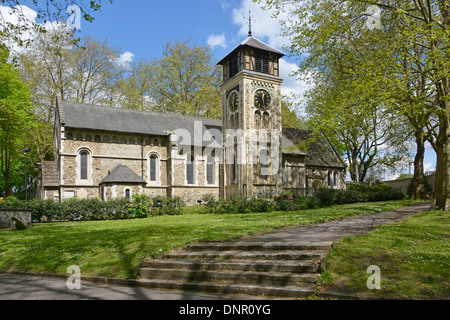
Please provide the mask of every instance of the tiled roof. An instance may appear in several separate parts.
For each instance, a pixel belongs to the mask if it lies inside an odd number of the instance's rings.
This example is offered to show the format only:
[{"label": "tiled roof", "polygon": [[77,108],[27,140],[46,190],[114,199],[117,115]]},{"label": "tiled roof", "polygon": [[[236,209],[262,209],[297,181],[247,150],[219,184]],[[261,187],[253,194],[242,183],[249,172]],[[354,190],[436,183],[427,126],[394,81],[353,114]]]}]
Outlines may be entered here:
[{"label": "tiled roof", "polygon": [[239,48],[243,46],[247,46],[258,49],[273,53],[277,55],[281,58],[285,55],[284,53],[276,49],[271,47],[263,42],[257,39],[250,36],[249,36],[234,49],[217,63],[219,65],[223,64],[223,62],[230,54],[234,52]]},{"label": "tiled roof", "polygon": [[100,184],[111,183],[120,183],[145,184],[146,182],[140,177],[125,165],[119,165],[113,169],[100,183]]},{"label": "tiled roof", "polygon": [[[165,136],[177,129],[182,131],[187,130],[191,136],[192,141],[202,141],[203,133],[210,128],[221,128],[222,122],[221,120],[179,115],[175,114],[153,112],[101,106],[69,102],[60,100],[58,104],[60,112],[61,121],[64,126],[68,128],[79,129],[86,129],[116,132]],[[202,137],[195,137],[196,130],[194,130],[195,126],[201,126],[202,132],[198,130],[198,134],[202,133]]]},{"label": "tiled roof", "polygon": [[341,157],[335,148],[323,134],[317,135],[310,130],[306,130],[290,128],[283,128],[282,135],[282,141],[283,153],[297,155],[306,154],[306,164],[310,166],[327,167],[344,168],[346,167]]},{"label": "tiled roof", "polygon": [[[171,132],[178,130],[188,132],[191,136],[190,144],[195,145],[208,146],[212,141],[204,141],[208,130],[214,136],[221,135],[217,141],[221,141],[222,125],[221,120],[154,112],[125,109],[59,101],[59,105],[61,121],[67,128],[98,130],[114,132],[167,136]],[[283,128],[282,135],[282,150],[284,154],[301,155],[306,156],[306,164],[313,166],[320,166],[345,168],[344,162],[332,144],[328,142],[325,136],[314,137],[311,131],[291,128]],[[195,130],[196,126],[201,127],[203,130]]]}]

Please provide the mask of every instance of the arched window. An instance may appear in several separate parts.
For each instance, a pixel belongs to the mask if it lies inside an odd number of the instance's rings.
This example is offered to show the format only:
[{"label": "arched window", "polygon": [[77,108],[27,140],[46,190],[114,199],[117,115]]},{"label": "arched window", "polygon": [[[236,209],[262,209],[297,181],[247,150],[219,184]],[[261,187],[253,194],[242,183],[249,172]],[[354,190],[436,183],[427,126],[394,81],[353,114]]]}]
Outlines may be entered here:
[{"label": "arched window", "polygon": [[80,154],[80,180],[88,180],[88,163],[89,153],[86,151],[82,151]]},{"label": "arched window", "polygon": [[262,122],[262,127],[266,129],[270,129],[270,117],[268,112],[264,112]]},{"label": "arched window", "polygon": [[125,198],[130,199],[131,195],[131,190],[130,188],[126,188],[124,191],[124,194]]},{"label": "arched window", "polygon": [[263,149],[259,152],[259,176],[261,181],[267,181],[267,180],[269,173],[268,171],[269,167],[269,155],[267,150]]},{"label": "arched window", "polygon": [[255,129],[259,129],[261,126],[261,113],[258,111],[256,111],[254,117],[254,127]]},{"label": "arched window", "polygon": [[338,188],[339,188],[339,176],[337,172],[335,170],[334,175],[334,186]]},{"label": "arched window", "polygon": [[193,184],[195,183],[194,178],[194,163],[195,159],[193,155],[192,154],[188,154],[186,160],[186,183],[189,184]]},{"label": "arched window", "polygon": [[237,174],[237,163],[236,153],[234,153],[233,158],[233,163],[231,165],[231,182],[234,183],[236,182]]},{"label": "arched window", "polygon": [[150,158],[150,181],[152,182],[156,182],[157,180],[157,163],[158,159],[156,155],[151,155]]},{"label": "arched window", "polygon": [[214,184],[214,160],[212,157],[208,157],[207,159],[206,166],[206,172],[207,184],[211,185]]}]

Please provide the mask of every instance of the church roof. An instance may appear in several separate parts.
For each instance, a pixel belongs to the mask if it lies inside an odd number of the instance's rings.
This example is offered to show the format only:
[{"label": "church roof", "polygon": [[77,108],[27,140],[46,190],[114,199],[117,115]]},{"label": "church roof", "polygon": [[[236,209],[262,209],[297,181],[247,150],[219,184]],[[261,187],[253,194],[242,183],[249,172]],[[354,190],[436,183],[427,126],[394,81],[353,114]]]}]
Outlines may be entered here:
[{"label": "church roof", "polygon": [[193,141],[202,141],[203,135],[196,140],[193,134],[198,132],[194,129],[197,124],[202,126],[201,134],[212,128],[221,128],[223,122],[220,120],[172,114],[127,109],[86,104],[58,100],[58,105],[60,121],[66,128],[81,129],[86,129],[104,131],[152,135],[166,136],[171,132],[178,129],[187,130],[191,135]]},{"label": "church roof", "polygon": [[[191,136],[191,141],[186,141],[197,146],[199,140],[202,146],[209,146],[212,141],[204,141],[204,133],[209,130],[213,136],[222,134],[222,121],[214,119],[145,111],[133,110],[76,103],[58,100],[58,108],[60,120],[67,128],[97,130],[115,132],[166,136],[176,130],[187,130]],[[345,164],[337,151],[324,135],[315,138],[312,131],[289,128],[282,128],[282,153],[297,156],[306,156],[306,164],[311,166],[345,168]],[[141,183],[141,178],[133,173],[130,169],[118,166],[102,182],[108,182],[112,179],[119,179],[113,182],[122,182],[133,181]],[[201,126],[202,130],[195,130],[197,126]],[[133,180],[131,172],[135,175]]]},{"label": "church roof", "polygon": [[328,140],[326,136],[322,134],[318,136],[309,130],[289,128],[282,128],[282,143],[283,153],[295,155],[306,155],[305,161],[307,166],[326,167],[345,168],[346,166],[339,153],[335,148]]},{"label": "church roof", "polygon": [[140,177],[125,165],[119,165],[116,167],[110,172],[108,174],[100,183],[100,184],[111,183],[124,183],[141,184],[145,184],[146,182]]}]

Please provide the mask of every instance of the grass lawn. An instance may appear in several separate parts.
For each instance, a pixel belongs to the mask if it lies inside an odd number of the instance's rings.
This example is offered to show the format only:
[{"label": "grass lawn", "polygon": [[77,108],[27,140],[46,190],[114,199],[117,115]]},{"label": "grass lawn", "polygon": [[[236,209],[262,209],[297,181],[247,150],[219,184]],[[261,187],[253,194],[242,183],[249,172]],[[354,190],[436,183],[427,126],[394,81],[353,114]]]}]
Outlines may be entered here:
[{"label": "grass lawn", "polygon": [[167,216],[130,220],[36,224],[33,228],[22,231],[12,230],[0,230],[0,271],[42,272],[66,275],[67,268],[72,265],[79,265],[83,276],[129,277],[132,267],[144,258],[151,257],[192,242],[206,240],[223,240],[249,233],[281,226],[306,224],[331,220],[360,214],[394,209],[417,202],[410,200],[344,205],[312,210],[285,212],[235,214],[198,214],[199,207],[189,208],[186,214],[178,216]]},{"label": "grass lawn", "polygon": [[[372,232],[361,236],[345,238],[339,243],[335,245],[327,260],[327,270],[322,276],[323,283],[318,288],[322,291],[326,290],[340,291],[364,297],[371,297],[405,299],[449,299],[450,292],[450,212],[430,211],[415,215],[400,223],[381,227]],[[371,290],[367,289],[367,280],[373,273],[367,273],[367,268],[372,265],[380,267],[381,283],[381,288]]]}]

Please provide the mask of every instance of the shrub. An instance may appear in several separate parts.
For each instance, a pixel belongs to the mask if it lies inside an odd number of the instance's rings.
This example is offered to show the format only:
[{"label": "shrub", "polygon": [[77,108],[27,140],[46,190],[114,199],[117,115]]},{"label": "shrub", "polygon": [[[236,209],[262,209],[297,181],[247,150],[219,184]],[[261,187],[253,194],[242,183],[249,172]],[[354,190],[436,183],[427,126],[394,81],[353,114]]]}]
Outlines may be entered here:
[{"label": "shrub", "polygon": [[208,213],[212,213],[214,209],[217,205],[217,202],[215,196],[211,194],[206,194],[201,198],[202,202],[206,208],[206,210]]},{"label": "shrub", "polygon": [[185,202],[179,197],[172,197],[174,198],[158,196],[154,198],[153,197],[154,203],[156,206],[152,212],[156,212],[157,215],[181,215],[183,212],[183,207],[185,206]]},{"label": "shrub", "polygon": [[294,207],[296,207],[295,201],[283,199],[280,199],[275,202],[274,210],[279,211],[291,211],[295,210]]},{"label": "shrub", "polygon": [[305,200],[304,204],[305,208],[310,209],[315,209],[320,208],[321,204],[321,202],[318,198],[314,197],[306,197]]},{"label": "shrub", "polygon": [[243,213],[248,212],[257,212],[262,213],[267,212],[271,210],[271,206],[269,201],[265,199],[250,199],[252,200],[247,200],[242,202],[241,205]]},{"label": "shrub", "polygon": [[356,203],[360,202],[364,202],[367,200],[366,199],[365,195],[361,192],[357,190],[353,189],[348,189],[346,190],[336,190],[335,197],[335,204],[339,205],[346,204]]},{"label": "shrub", "polygon": [[150,215],[151,207],[151,203],[152,205],[151,199],[147,196],[143,194],[144,195],[142,195],[137,194],[132,196],[132,201],[130,206],[128,210],[130,214],[129,214],[128,218],[132,219],[135,218],[145,218],[149,216]]},{"label": "shrub", "polygon": [[335,202],[335,190],[329,188],[323,187],[319,189],[315,196],[320,202],[322,206],[329,206],[334,204]]}]

